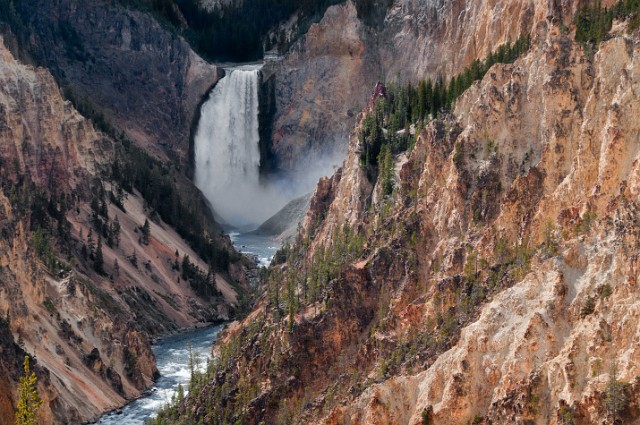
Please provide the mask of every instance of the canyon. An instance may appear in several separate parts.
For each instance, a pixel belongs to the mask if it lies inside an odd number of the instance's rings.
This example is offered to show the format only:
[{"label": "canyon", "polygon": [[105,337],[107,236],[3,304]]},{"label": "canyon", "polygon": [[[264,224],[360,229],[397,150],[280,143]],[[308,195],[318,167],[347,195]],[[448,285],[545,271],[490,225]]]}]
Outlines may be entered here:
[{"label": "canyon", "polygon": [[[198,56],[183,36],[189,28],[183,15],[178,30],[147,2],[2,0],[0,13],[13,10],[22,17],[0,27],[4,37],[0,50],[0,283],[0,423],[14,423],[17,383],[25,354],[31,356],[43,402],[38,419],[43,423],[86,423],[143,395],[159,376],[151,346],[154,338],[214,322],[230,322],[213,348],[213,361],[194,375],[187,395],[159,412],[153,423],[486,424],[529,423],[575,424],[634,423],[640,421],[637,319],[638,242],[639,40],[636,15],[616,16],[598,40],[577,40],[586,1],[351,0],[329,4],[307,29],[297,14],[276,25],[267,37],[283,37],[262,65],[212,64]],[[493,60],[452,100],[444,89],[443,106],[394,128],[392,106],[424,78],[443,83],[498,56],[497,51],[525,39],[527,48],[504,63]],[[225,231],[249,228],[287,240],[266,270],[236,251]],[[201,1],[211,13],[236,1]],[[179,3],[162,2],[180,17]]]},{"label": "canyon", "polygon": [[[0,310],[2,314],[3,338],[3,383],[17,380],[25,351],[35,360],[43,404],[41,418],[45,423],[81,423],[98,417],[103,411],[115,408],[140,395],[158,374],[150,347],[152,337],[205,322],[227,320],[239,306],[238,288],[249,287],[245,271],[251,264],[239,258],[233,259],[229,268],[213,275],[217,293],[213,297],[199,295],[175,266],[179,257],[188,256],[195,267],[206,270],[207,264],[174,229],[149,210],[141,194],[134,190],[122,196],[121,205],[99,200],[101,189],[117,195],[116,182],[108,178],[114,159],[119,156],[119,142],[94,128],[91,121],[81,116],[61,94],[56,82],[47,70],[23,65],[17,62],[6,48],[0,47],[2,146],[0,153],[2,180],[2,221]],[[15,401],[14,385],[7,385],[3,394],[1,423],[12,423]],[[118,222],[117,242],[107,242],[96,229],[97,218],[112,224]],[[146,219],[150,223],[149,242],[141,243],[141,228]],[[233,251],[229,239],[214,235],[223,250]],[[104,272],[97,272],[98,249],[102,258]],[[99,201],[104,210],[97,216],[93,206]],[[86,259],[87,247],[93,260]]]},{"label": "canyon", "polygon": [[[157,422],[186,423],[193,419],[211,423],[441,424],[460,423],[636,423],[638,419],[637,298],[636,284],[638,143],[638,33],[628,33],[626,21],[615,21],[609,38],[596,48],[575,42],[571,30],[545,13],[532,14],[530,50],[512,64],[496,64],[456,100],[454,109],[416,128],[416,145],[393,157],[392,192],[385,191],[381,174],[373,173],[362,160],[364,122],[388,96],[380,83],[350,132],[347,158],[332,178],[320,179],[296,242],[275,256],[268,285],[248,318],[227,328],[214,352],[221,360],[201,377],[202,383],[189,399],[162,413]],[[612,405],[612,399],[624,400],[624,405]]]}]

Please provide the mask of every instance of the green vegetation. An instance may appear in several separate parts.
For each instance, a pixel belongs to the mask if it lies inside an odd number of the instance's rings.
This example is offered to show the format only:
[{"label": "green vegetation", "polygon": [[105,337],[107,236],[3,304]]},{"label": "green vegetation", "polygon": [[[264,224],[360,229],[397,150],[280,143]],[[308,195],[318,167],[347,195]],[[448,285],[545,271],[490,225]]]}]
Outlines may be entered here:
[{"label": "green vegetation", "polygon": [[189,255],[185,255],[182,262],[181,271],[182,269],[181,277],[190,284],[191,288],[201,297],[207,298],[220,295],[220,294],[215,285],[215,276],[211,268],[205,273],[196,265],[190,261]]},{"label": "green vegetation", "polygon": [[563,425],[573,425],[575,424],[575,420],[573,410],[571,407],[566,405],[567,404],[562,404],[559,409],[558,412],[558,416],[559,422]]},{"label": "green vegetation", "polygon": [[42,229],[39,226],[32,234],[32,242],[37,255],[52,274],[56,274],[62,271],[69,271],[70,267],[65,263],[59,260],[54,249],[49,242],[48,237]]},{"label": "green vegetation", "polygon": [[0,21],[6,22],[10,27],[13,31],[19,41],[23,41],[26,37],[26,28],[22,18],[17,11],[13,0],[0,0]]},{"label": "green vegetation", "polygon": [[575,227],[575,234],[580,235],[587,234],[590,230],[592,226],[595,222],[597,218],[596,212],[591,211],[587,211],[584,215],[578,222]]},{"label": "green vegetation", "polygon": [[[389,177],[389,168],[390,154],[397,154],[412,147],[414,139],[410,134],[410,126],[412,122],[418,129],[431,118],[442,112],[450,110],[458,97],[476,81],[482,79],[489,69],[496,63],[511,63],[530,48],[530,39],[527,35],[520,38],[514,43],[509,42],[488,55],[483,61],[477,59],[463,72],[447,81],[442,75],[434,80],[421,80],[416,87],[410,84],[403,86],[392,82],[388,84],[377,100],[374,111],[366,116],[361,124],[360,135],[362,150],[360,159],[362,167],[368,170],[369,178],[372,179],[377,171],[383,175],[383,194],[391,194],[393,184]],[[462,146],[457,146],[454,160],[458,165],[463,158]],[[488,139],[487,143],[490,149],[495,148]],[[380,168],[381,163],[388,168]]]},{"label": "green vegetation", "polygon": [[544,229],[542,249],[544,254],[549,257],[554,256],[558,254],[558,239],[556,235],[557,231],[555,226],[550,219],[546,224]]},{"label": "green vegetation", "polygon": [[395,162],[393,158],[389,144],[384,144],[378,157],[378,167],[382,191],[382,196],[387,196],[392,194],[394,186],[393,180],[395,171]]},{"label": "green vegetation", "polygon": [[430,405],[429,407],[424,409],[422,412],[421,417],[421,421],[422,425],[429,425],[432,423],[431,418],[432,408]]},{"label": "green vegetation", "polygon": [[628,400],[625,391],[625,384],[617,379],[617,367],[614,361],[609,374],[609,381],[605,389],[605,406],[609,414],[612,418],[615,425],[616,421],[628,406]]},{"label": "green vegetation", "polygon": [[185,239],[201,258],[208,262],[215,271],[226,271],[230,262],[237,261],[238,257],[232,257],[228,250],[217,240],[219,230],[212,225],[213,221],[209,210],[205,203],[194,194],[190,197],[188,191],[180,190],[176,181],[175,170],[172,165],[158,161],[126,139],[119,138],[122,148],[117,158],[112,165],[110,177],[116,186],[122,187],[125,191],[133,194],[135,188],[139,191],[152,218],[156,213],[164,222],[175,228],[179,235]]},{"label": "green vegetation", "polygon": [[19,379],[18,390],[18,400],[16,414],[16,425],[34,425],[38,423],[38,411],[42,403],[37,391],[37,377],[35,373],[31,371],[29,363],[29,356],[25,356],[24,363],[24,375]]},{"label": "green vegetation", "polygon": [[605,299],[609,297],[612,293],[613,291],[611,287],[608,283],[607,283],[602,286],[603,287],[597,288],[599,289],[600,297],[601,299]]},{"label": "green vegetation", "polygon": [[48,311],[52,313],[56,313],[57,312],[57,308],[55,306],[53,302],[50,298],[46,298],[43,303],[43,304]]},{"label": "green vegetation", "polygon": [[[31,232],[31,241],[37,256],[52,274],[56,274],[70,270],[70,266],[58,258],[58,253],[65,254],[70,254],[72,249],[71,225],[66,217],[67,212],[75,203],[75,199],[71,196],[59,194],[52,188],[50,196],[46,190],[26,180],[24,176],[13,182],[12,178],[2,175],[2,190],[8,195],[9,200],[15,211],[17,221],[26,218],[25,224]],[[11,225],[8,229],[15,229]]]},{"label": "green vegetation", "polygon": [[597,47],[601,41],[605,40],[612,27],[613,19],[628,20],[628,28],[629,32],[634,31],[640,27],[640,0],[625,0],[617,2],[612,8],[603,8],[600,1],[595,1],[585,5],[575,17],[576,32],[575,37],[577,42],[593,44]]},{"label": "green vegetation", "polygon": [[592,314],[595,310],[596,302],[594,297],[588,296],[585,300],[581,308],[580,313],[581,318],[584,318]]}]

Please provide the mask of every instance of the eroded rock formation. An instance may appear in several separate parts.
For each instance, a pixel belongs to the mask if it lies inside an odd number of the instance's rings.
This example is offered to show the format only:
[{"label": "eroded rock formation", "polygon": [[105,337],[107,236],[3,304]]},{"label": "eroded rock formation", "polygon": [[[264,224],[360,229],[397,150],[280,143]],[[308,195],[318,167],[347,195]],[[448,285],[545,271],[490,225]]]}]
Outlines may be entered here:
[{"label": "eroded rock formation", "polygon": [[[428,123],[411,151],[395,157],[394,193],[385,196],[378,177],[371,177],[361,159],[360,125],[371,107],[358,116],[344,165],[331,179],[320,180],[296,246],[281,255],[282,264],[274,269],[270,287],[245,322],[229,328],[219,349],[223,360],[208,383],[177,409],[189,417],[209,421],[221,416],[250,423],[273,422],[344,424],[561,423],[591,424],[638,421],[637,313],[638,179],[639,105],[637,101],[640,49],[637,38],[620,31],[591,57],[558,25],[544,16],[532,26],[532,49],[512,65],[497,64],[457,100],[454,111]],[[220,403],[210,401],[224,383],[228,391]],[[611,406],[613,396],[624,396],[625,405],[618,409]]]},{"label": "eroded rock formation", "polygon": [[[198,296],[186,281],[181,281],[175,252],[189,256],[192,263],[204,270],[208,267],[171,227],[145,209],[143,198],[136,192],[124,196],[121,209],[112,200],[104,203],[102,214],[119,223],[118,242],[108,243],[97,230],[94,208],[95,194],[100,187],[116,191],[108,177],[119,142],[94,129],[92,122],[84,118],[63,98],[53,77],[47,70],[19,64],[4,47],[0,46],[0,225],[0,311],[3,317],[1,344],[2,353],[0,404],[4,417],[13,422],[16,383],[25,351],[36,359],[40,393],[44,401],[39,422],[67,424],[86,422],[140,394],[158,375],[150,345],[151,336],[191,326],[200,321],[228,319],[237,304],[235,289],[224,276],[214,275],[220,295],[212,298]],[[244,281],[243,264],[231,265],[229,276]],[[146,245],[140,242],[141,224],[150,220],[150,234]],[[103,271],[97,267],[99,245]]]}]

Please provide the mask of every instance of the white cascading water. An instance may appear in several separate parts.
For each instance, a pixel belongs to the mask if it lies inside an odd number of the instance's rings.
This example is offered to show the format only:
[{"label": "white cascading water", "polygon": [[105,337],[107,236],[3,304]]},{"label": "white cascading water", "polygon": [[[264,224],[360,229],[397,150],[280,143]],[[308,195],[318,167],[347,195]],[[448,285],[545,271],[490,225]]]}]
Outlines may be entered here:
[{"label": "white cascading water", "polygon": [[200,120],[195,138],[195,182],[225,223],[239,227],[246,227],[260,224],[278,210],[287,201],[274,187],[261,185],[259,172],[260,160],[259,137],[258,104],[259,66],[246,66],[241,68],[227,70],[227,75],[219,81],[202,107]]}]

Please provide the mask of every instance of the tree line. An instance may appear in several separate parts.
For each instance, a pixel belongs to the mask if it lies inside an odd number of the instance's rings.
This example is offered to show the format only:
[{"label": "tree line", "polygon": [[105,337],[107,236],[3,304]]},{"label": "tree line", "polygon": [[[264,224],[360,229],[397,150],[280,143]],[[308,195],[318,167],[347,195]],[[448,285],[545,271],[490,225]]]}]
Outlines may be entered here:
[{"label": "tree line", "polygon": [[[389,160],[380,157],[381,153],[387,156],[389,151],[394,154],[410,149],[412,140],[409,132],[410,124],[423,125],[429,119],[436,116],[442,112],[451,110],[457,98],[475,82],[483,78],[489,69],[496,63],[512,63],[530,48],[530,36],[519,37],[514,43],[508,42],[488,54],[484,60],[476,60],[461,73],[449,79],[444,76],[439,76],[433,80],[429,78],[420,80],[417,85],[411,84],[402,85],[397,83],[391,83],[386,86],[382,96],[377,101],[373,113],[367,115],[363,121],[360,132],[360,139],[362,144],[361,161],[362,166],[371,168],[375,171],[378,164],[387,164]],[[388,182],[385,187],[385,192],[390,191]]]},{"label": "tree line", "polygon": [[634,31],[640,27],[640,0],[624,0],[619,2],[610,8],[602,7],[601,2],[598,1],[584,5],[580,10],[575,18],[576,31],[575,38],[577,42],[593,44],[597,47],[601,41],[605,40],[612,27],[613,19],[624,20],[628,20],[628,32]]}]

